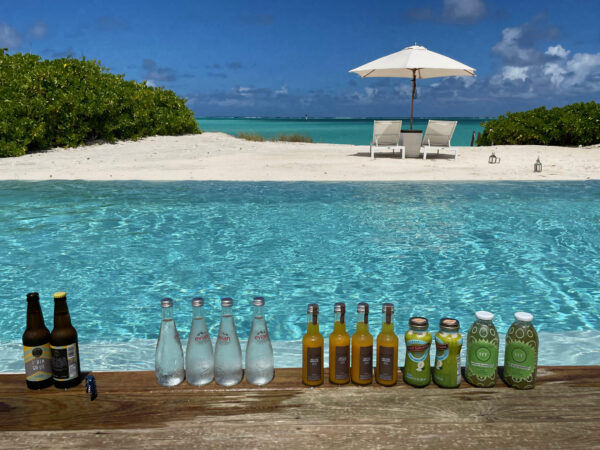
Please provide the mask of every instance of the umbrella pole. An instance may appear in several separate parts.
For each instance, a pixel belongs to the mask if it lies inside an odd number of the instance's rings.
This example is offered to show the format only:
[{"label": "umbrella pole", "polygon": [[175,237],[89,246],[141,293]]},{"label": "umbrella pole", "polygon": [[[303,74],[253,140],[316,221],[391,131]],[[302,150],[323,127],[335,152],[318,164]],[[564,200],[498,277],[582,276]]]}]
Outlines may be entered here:
[{"label": "umbrella pole", "polygon": [[411,110],[410,127],[411,132],[413,128],[413,119],[414,105],[414,101],[416,86],[416,69],[412,69],[413,72],[412,87]]}]

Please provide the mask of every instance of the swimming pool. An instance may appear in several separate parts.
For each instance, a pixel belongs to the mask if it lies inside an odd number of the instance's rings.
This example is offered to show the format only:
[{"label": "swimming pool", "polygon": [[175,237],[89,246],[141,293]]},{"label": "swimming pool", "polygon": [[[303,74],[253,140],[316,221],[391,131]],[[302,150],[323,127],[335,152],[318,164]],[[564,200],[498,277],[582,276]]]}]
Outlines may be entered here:
[{"label": "swimming pool", "polygon": [[479,308],[494,312],[497,329],[505,332],[519,309],[531,312],[541,340],[540,364],[600,364],[600,181],[577,182],[411,183],[395,182],[373,183],[107,182],[55,181],[51,182],[0,182],[0,272],[2,280],[0,326],[0,372],[24,371],[19,342],[25,326],[26,292],[40,291],[47,327],[52,328],[52,293],[65,289],[82,350],[82,369],[117,370],[152,369],[160,319],[160,298],[168,296],[175,300],[175,319],[182,339],[186,340],[191,320],[191,299],[198,295],[205,297],[207,318],[213,339],[219,326],[220,297],[234,297],[238,335],[247,339],[251,321],[251,299],[256,295],[265,296],[270,335],[275,342],[277,366],[301,366],[299,338],[304,334],[306,303],[320,303],[322,334],[331,333],[334,301],[346,301],[349,332],[354,330],[356,305],[360,300],[371,303],[371,333],[379,333],[381,303],[394,302],[396,333],[404,333],[410,315],[424,315],[430,319],[430,329],[435,332],[441,316],[458,317],[465,335]]}]

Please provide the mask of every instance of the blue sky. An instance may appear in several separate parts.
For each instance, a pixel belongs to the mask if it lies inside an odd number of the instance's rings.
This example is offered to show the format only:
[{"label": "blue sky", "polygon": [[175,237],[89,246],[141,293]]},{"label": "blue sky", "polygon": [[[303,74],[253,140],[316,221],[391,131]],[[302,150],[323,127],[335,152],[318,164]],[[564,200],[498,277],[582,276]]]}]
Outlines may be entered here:
[{"label": "blue sky", "polygon": [[114,73],[123,73],[127,78],[169,88],[188,99],[188,104],[198,116],[313,116],[359,117],[370,116],[407,117],[410,112],[410,80],[398,78],[362,79],[348,70],[416,43],[453,58],[477,69],[477,78],[448,78],[419,81],[415,116],[490,116],[542,106],[560,106],[577,101],[600,100],[600,0],[543,1],[441,0],[398,1],[311,0],[247,1],[142,1],[0,0],[0,48],[9,47],[9,53],[32,52],[47,58],[70,56],[99,60]]}]

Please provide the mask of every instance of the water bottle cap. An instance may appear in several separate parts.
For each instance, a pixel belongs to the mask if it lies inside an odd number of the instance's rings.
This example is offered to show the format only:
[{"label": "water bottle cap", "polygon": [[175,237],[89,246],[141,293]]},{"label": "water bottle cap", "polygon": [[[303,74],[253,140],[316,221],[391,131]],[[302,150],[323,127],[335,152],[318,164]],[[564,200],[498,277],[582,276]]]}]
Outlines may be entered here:
[{"label": "water bottle cap", "polygon": [[203,298],[199,297],[197,297],[192,300],[192,305],[195,307],[204,306],[204,302]]},{"label": "water bottle cap", "polygon": [[254,297],[253,304],[255,306],[264,306],[265,302],[263,297]]},{"label": "water bottle cap", "polygon": [[447,331],[458,331],[460,324],[459,326],[459,322],[457,319],[449,318],[442,318],[440,321],[440,328]]},{"label": "water bottle cap", "polygon": [[56,292],[54,295],[54,300],[65,299],[66,299],[66,292],[60,291],[61,292]]},{"label": "water bottle cap", "polygon": [[357,306],[357,312],[359,313],[363,313],[367,312],[368,314],[368,304],[365,302],[360,302]]},{"label": "water bottle cap", "polygon": [[173,303],[173,300],[170,298],[163,298],[161,301],[161,307],[164,308],[172,307]]},{"label": "water bottle cap", "polygon": [[477,319],[487,321],[492,321],[494,317],[494,314],[490,312],[486,311],[477,311],[475,314]]},{"label": "water bottle cap", "polygon": [[222,298],[221,302],[221,306],[224,307],[232,307],[233,305],[233,299],[231,298]]},{"label": "water bottle cap", "polygon": [[341,302],[338,302],[334,304],[334,313],[340,313],[345,312],[345,303]]},{"label": "water bottle cap", "polygon": [[32,292],[27,294],[27,300],[39,300],[39,294],[36,292]]},{"label": "water bottle cap", "polygon": [[517,321],[530,322],[533,320],[533,315],[529,313],[525,312],[516,312],[514,315],[514,316]]},{"label": "water bottle cap", "polygon": [[391,303],[384,303],[382,306],[382,312],[385,313],[389,310],[389,311],[394,312],[394,305]]},{"label": "water bottle cap", "polygon": [[427,330],[428,328],[428,321],[426,318],[418,316],[414,316],[416,317],[411,317],[409,320],[409,327],[410,327],[416,330]]}]

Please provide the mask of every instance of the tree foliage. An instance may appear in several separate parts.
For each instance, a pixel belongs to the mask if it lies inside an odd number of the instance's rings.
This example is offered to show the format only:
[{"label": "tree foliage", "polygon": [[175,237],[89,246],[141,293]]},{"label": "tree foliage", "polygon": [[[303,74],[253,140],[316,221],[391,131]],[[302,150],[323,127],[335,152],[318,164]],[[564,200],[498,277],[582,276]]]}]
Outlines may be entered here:
[{"label": "tree foliage", "polygon": [[97,61],[69,58],[45,60],[36,55],[18,53],[10,56],[0,48],[0,157],[23,155],[29,151],[54,147],[76,147],[90,141],[99,139],[111,142],[128,139],[135,140],[150,135],[176,135],[200,132],[193,113],[185,106],[185,100],[179,97],[172,91],[126,80],[123,75],[113,75]]},{"label": "tree foliage", "polygon": [[600,105],[592,101],[588,103],[575,103],[564,107],[548,109],[541,107],[529,111],[513,113],[508,113],[484,124],[484,132],[478,140],[478,145],[489,145],[493,143],[498,145],[511,144],[526,145],[586,146],[600,143]]}]

